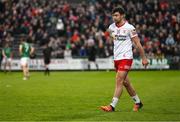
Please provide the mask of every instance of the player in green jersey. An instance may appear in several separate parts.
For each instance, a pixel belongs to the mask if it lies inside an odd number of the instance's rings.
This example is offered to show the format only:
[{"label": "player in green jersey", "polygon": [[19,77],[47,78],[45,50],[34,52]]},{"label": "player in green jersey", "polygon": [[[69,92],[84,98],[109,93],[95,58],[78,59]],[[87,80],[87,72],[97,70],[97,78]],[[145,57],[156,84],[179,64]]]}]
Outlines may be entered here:
[{"label": "player in green jersey", "polygon": [[23,76],[24,74],[23,80],[27,80],[28,79],[30,74],[29,73],[29,68],[28,64],[29,66],[30,55],[32,55],[34,51],[34,49],[29,43],[28,44],[24,38],[21,38],[21,43],[19,47],[19,50],[21,58],[21,67],[23,71]]},{"label": "player in green jersey", "polygon": [[5,74],[7,72],[6,68],[7,69],[8,66],[9,68],[9,73],[11,71],[11,67],[12,57],[12,50],[8,43],[6,43],[4,48],[2,50],[3,59],[4,69]]}]

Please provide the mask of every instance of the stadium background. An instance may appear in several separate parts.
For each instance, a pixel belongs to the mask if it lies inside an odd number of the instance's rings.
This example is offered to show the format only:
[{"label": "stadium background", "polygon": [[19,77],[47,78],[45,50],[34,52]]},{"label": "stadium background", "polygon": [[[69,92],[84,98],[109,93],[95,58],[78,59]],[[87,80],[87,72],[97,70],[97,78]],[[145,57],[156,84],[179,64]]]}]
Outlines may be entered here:
[{"label": "stadium background", "polygon": [[[179,89],[180,74],[179,72],[180,66],[180,1],[178,0],[94,0],[82,1],[84,0],[66,0],[68,1],[56,0],[0,0],[0,48],[2,49],[5,43],[9,43],[13,50],[13,58],[15,69],[21,69],[18,65],[20,57],[18,51],[19,41],[21,36],[25,36],[29,42],[35,47],[35,54],[32,58],[31,67],[35,71],[31,73],[31,78],[26,82],[23,81],[21,72],[14,72],[5,74],[0,71],[0,120],[38,120],[42,121],[71,120],[82,120],[86,121],[89,120],[94,121],[98,120],[105,121],[134,120],[163,121],[180,120],[179,107]],[[113,69],[112,58],[113,45],[106,30],[109,24],[112,23],[111,12],[112,8],[118,4],[122,5],[127,11],[127,20],[136,27],[147,56],[151,61],[151,67],[148,69],[155,69],[160,71],[135,71],[130,72],[131,80],[137,89],[145,104],[144,110],[134,114],[131,110],[132,105],[126,92],[117,108],[117,112],[111,114],[103,113],[98,110],[98,106],[108,103],[113,92],[114,86],[114,81],[115,73],[107,70]],[[80,64],[80,68],[76,70],[87,70],[87,56],[88,58],[87,48],[89,43],[93,43],[96,49],[96,56],[101,70],[106,70],[109,72],[84,72],[80,71],[70,72],[54,72],[48,77],[44,76],[42,72],[36,72],[36,70],[43,69],[42,54],[42,50],[47,42],[53,49],[52,55],[54,66],[58,65],[58,70],[62,70],[66,64],[65,70],[75,70],[77,67],[67,67],[73,62],[75,62],[73,66]],[[139,55],[134,47],[133,51],[136,65],[134,64],[133,69],[142,69]],[[169,71],[162,71],[160,69],[176,69]]]},{"label": "stadium background", "polygon": [[[23,35],[25,36],[29,43],[33,44],[36,50],[33,58],[38,59],[42,58],[42,48],[47,42],[53,50],[52,54],[52,58],[59,59],[73,58],[74,59],[86,59],[88,56],[87,49],[89,43],[93,43],[96,49],[96,58],[111,58],[113,54],[113,44],[110,40],[109,34],[105,31],[112,22],[111,13],[111,9],[119,4],[126,8],[127,14],[126,19],[135,26],[139,35],[148,58],[151,59],[159,59],[157,60],[167,59],[171,69],[180,69],[180,53],[179,49],[180,45],[180,24],[179,1],[173,2],[175,1],[140,0],[136,1],[130,0],[126,1],[122,0],[105,1],[107,0],[99,1],[101,0],[84,1],[80,2],[75,0],[70,2],[54,0],[52,3],[50,1],[42,0],[34,0],[30,3],[29,0],[1,0],[0,7],[0,47],[2,48],[6,42],[9,42],[13,50],[13,59],[19,59],[18,47],[20,42],[19,37]],[[133,49],[134,54],[134,58],[139,59],[139,55],[137,52],[136,48]]]}]

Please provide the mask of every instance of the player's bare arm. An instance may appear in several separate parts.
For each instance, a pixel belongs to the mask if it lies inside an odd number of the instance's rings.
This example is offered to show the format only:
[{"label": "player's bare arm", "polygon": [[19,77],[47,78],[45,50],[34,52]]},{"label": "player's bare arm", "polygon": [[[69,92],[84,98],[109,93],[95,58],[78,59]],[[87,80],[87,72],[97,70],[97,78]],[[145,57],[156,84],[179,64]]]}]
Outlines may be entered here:
[{"label": "player's bare arm", "polygon": [[33,54],[35,50],[34,47],[31,47],[30,55],[32,55]]},{"label": "player's bare arm", "polygon": [[22,45],[19,46],[19,52],[21,56],[22,54]]},{"label": "player's bare arm", "polygon": [[109,32],[111,40],[114,41],[115,39],[115,35],[114,35],[112,30],[108,29],[106,30]]},{"label": "player's bare arm", "polygon": [[2,50],[2,54],[5,59],[6,57],[4,50]]},{"label": "player's bare arm", "polygon": [[136,36],[132,38],[132,40],[137,48],[138,48],[140,55],[142,59],[142,63],[145,68],[146,68],[149,63],[148,62],[147,58],[146,58],[144,50],[140,42],[140,40],[138,36]]}]

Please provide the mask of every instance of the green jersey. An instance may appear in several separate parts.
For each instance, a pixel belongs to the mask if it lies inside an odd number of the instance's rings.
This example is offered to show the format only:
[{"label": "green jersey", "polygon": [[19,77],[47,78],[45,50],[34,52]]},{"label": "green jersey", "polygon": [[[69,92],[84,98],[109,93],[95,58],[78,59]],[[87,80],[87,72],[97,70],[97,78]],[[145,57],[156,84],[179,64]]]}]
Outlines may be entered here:
[{"label": "green jersey", "polygon": [[31,45],[26,42],[25,42],[19,46],[22,48],[22,52],[21,57],[30,57]]},{"label": "green jersey", "polygon": [[9,58],[11,57],[11,48],[9,47],[5,47],[6,48],[3,48],[4,53],[8,59]]}]

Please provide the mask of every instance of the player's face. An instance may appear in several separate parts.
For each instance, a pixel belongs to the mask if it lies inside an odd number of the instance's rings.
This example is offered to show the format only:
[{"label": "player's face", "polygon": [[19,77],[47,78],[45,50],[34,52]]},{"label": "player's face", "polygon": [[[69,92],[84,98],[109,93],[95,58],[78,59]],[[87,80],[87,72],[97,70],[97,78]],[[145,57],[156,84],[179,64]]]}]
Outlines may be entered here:
[{"label": "player's face", "polygon": [[122,21],[124,16],[125,15],[123,15],[118,12],[116,12],[112,14],[113,19],[115,23],[118,23]]}]

